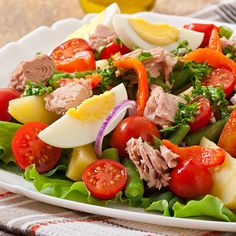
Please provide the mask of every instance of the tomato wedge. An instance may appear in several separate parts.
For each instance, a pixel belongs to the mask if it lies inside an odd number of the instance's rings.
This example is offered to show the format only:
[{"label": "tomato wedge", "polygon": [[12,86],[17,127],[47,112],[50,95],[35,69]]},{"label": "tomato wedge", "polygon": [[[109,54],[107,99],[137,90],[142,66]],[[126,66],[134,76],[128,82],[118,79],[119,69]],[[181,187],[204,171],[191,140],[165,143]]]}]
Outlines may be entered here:
[{"label": "tomato wedge", "polygon": [[57,69],[59,71],[67,72],[71,73],[77,71],[95,70],[96,69],[96,65],[94,55],[91,48],[85,40],[76,38],[67,41],[63,43],[53,50],[53,51],[50,56],[54,61]]},{"label": "tomato wedge", "polygon": [[192,159],[196,160],[206,167],[208,168],[223,164],[226,154],[226,152],[221,148],[217,149],[205,148],[195,145],[195,146],[184,147],[180,147],[172,143],[168,140],[162,140],[162,142],[166,147],[179,156],[178,160],[181,161]]},{"label": "tomato wedge", "polygon": [[123,55],[130,52],[130,49],[125,46],[125,45],[121,43],[122,44],[118,44],[117,42],[113,42],[109,44],[102,50],[102,51],[100,55],[100,58],[103,59],[109,59],[110,57],[118,52],[120,52],[122,56]]},{"label": "tomato wedge", "polygon": [[221,87],[222,87],[225,93],[226,97],[227,97],[233,92],[235,83],[234,74],[229,70],[222,68],[216,68],[218,69],[213,69],[211,73],[205,78],[202,81],[202,85],[208,86]]},{"label": "tomato wedge", "polygon": [[83,181],[90,192],[94,197],[101,199],[110,199],[114,197],[115,197],[118,192],[123,190],[126,184],[127,180],[127,171],[125,167],[121,164],[120,163],[113,160],[103,159],[99,160],[97,160],[86,167],[86,168],[83,173],[82,178]]},{"label": "tomato wedge", "polygon": [[198,103],[197,112],[198,114],[194,117],[194,121],[189,123],[190,128],[190,132],[195,132],[206,126],[209,122],[211,118],[211,112],[212,114],[210,103],[208,99],[204,97],[198,99]]},{"label": "tomato wedge", "polygon": [[15,134],[12,141],[12,149],[16,163],[23,169],[25,169],[31,164],[35,164],[36,168],[39,173],[43,173],[48,171],[52,169],[57,163],[60,158],[61,154],[61,149],[49,145],[45,143],[41,140],[38,137],[39,132],[48,126],[47,124],[39,122],[29,122],[20,127]]}]

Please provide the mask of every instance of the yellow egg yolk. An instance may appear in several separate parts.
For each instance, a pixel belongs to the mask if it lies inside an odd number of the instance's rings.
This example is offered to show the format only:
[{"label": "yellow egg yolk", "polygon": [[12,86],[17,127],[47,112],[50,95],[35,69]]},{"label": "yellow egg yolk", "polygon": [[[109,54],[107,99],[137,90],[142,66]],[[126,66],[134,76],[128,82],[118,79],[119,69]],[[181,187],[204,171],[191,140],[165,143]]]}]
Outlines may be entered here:
[{"label": "yellow egg yolk", "polygon": [[102,94],[92,96],[92,97],[85,100],[76,108],[70,108],[67,112],[66,114],[69,115],[74,118],[78,119],[82,122],[87,122],[85,123],[92,122],[102,119],[105,119],[115,106],[115,94],[112,92],[107,91]]},{"label": "yellow egg yolk", "polygon": [[140,18],[129,18],[129,22],[132,27],[139,36],[146,41],[151,44],[159,46],[163,45],[167,45],[177,41],[179,36],[179,30],[175,27],[168,24],[154,23],[145,20]]}]

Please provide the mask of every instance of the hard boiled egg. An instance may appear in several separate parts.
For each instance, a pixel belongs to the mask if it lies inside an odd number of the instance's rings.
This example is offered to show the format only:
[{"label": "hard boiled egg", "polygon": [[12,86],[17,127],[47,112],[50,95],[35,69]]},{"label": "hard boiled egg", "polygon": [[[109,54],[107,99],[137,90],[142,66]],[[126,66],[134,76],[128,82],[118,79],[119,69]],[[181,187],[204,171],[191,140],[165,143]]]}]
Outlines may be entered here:
[{"label": "hard boiled egg", "polygon": [[[95,95],[87,99],[83,102],[76,108],[72,108],[68,110],[66,114],[55,122],[39,133],[39,138],[44,141],[44,142],[56,147],[67,148],[77,147],[91,143],[95,141],[98,132],[105,119],[113,109],[116,105],[127,99],[127,93],[124,84],[120,84],[109,91],[107,91],[100,95]],[[112,131],[124,117],[125,113],[124,111],[109,127],[106,131],[106,135],[107,134]]]},{"label": "hard boiled egg", "polygon": [[187,29],[174,27],[168,24],[160,23],[153,23],[141,18],[133,18],[127,15],[116,14],[113,18],[113,26],[116,32],[121,40],[125,45],[131,49],[136,47],[147,50],[150,50],[157,47],[161,47],[166,50],[171,51],[176,48],[179,43],[187,39],[190,48],[194,50],[199,47],[204,37],[203,33],[192,31]]},{"label": "hard boiled egg", "polygon": [[70,39],[77,38],[81,38],[87,40],[89,39],[89,35],[93,34],[95,32],[96,28],[99,24],[102,24],[108,26],[112,28],[113,27],[112,24],[113,17],[120,12],[119,6],[115,3],[114,3],[109,6],[103,11],[94,17],[87,23],[83,25],[74,32],[69,35],[65,40],[65,41]]}]

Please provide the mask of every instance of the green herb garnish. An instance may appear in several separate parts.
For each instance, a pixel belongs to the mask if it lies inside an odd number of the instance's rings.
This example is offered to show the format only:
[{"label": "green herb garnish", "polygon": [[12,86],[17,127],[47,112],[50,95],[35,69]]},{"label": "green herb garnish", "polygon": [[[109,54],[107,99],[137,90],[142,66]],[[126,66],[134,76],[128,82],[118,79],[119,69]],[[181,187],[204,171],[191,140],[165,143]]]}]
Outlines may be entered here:
[{"label": "green herb garnish", "polygon": [[37,84],[33,82],[29,81],[27,81],[24,91],[23,96],[39,95],[40,96],[46,93],[51,93],[53,90],[54,89],[50,86],[48,86],[48,87],[42,84]]},{"label": "green herb garnish", "polygon": [[137,59],[141,61],[145,61],[145,60],[153,58],[152,54],[149,52],[141,52],[137,57]]},{"label": "green herb garnish", "polygon": [[188,41],[187,40],[183,40],[185,41],[180,42],[177,46],[172,52],[172,54],[174,54],[176,56],[182,56],[192,51],[192,49],[188,47],[189,45]]}]

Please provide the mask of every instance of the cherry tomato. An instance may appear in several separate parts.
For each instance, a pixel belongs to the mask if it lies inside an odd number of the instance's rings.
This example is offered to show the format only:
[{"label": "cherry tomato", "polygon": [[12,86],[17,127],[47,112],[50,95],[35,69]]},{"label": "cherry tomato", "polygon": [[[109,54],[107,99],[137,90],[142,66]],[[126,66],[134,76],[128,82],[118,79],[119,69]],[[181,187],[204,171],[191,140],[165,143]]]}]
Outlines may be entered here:
[{"label": "cherry tomato", "polygon": [[9,101],[13,99],[19,98],[20,97],[20,93],[16,90],[15,90],[8,88],[0,88],[0,120],[5,121],[9,121],[11,119],[11,115],[8,113],[8,109]]},{"label": "cherry tomato", "polygon": [[198,99],[197,113],[199,113],[194,117],[194,121],[189,123],[190,128],[190,132],[195,132],[206,126],[209,122],[211,118],[212,113],[210,103],[208,99],[204,97],[201,97],[203,98]]},{"label": "cherry tomato", "polygon": [[233,92],[235,81],[233,73],[229,70],[222,68],[216,68],[218,69],[213,69],[211,73],[205,78],[202,80],[202,84],[206,86],[210,86],[218,87],[216,86],[222,87],[227,97],[228,96]]},{"label": "cherry tomato", "polygon": [[12,141],[12,149],[16,163],[23,169],[24,169],[31,164],[35,164],[37,171],[40,173],[46,172],[52,169],[57,163],[61,155],[61,149],[49,145],[45,143],[41,140],[38,137],[39,132],[48,126],[47,124],[39,122],[29,122],[20,127],[15,134]]},{"label": "cherry tomato", "polygon": [[110,199],[114,197],[115,197],[118,192],[123,190],[126,184],[127,180],[127,171],[125,167],[121,164],[120,163],[113,160],[103,159],[99,160],[97,160],[87,166],[82,175],[82,179],[88,189],[94,197],[101,199]]},{"label": "cherry tomato", "polygon": [[96,68],[96,64],[93,52],[91,51],[80,51],[82,52],[77,52],[73,57],[69,58],[57,63],[57,61],[55,64],[58,71],[67,72],[71,73],[77,71],[82,71],[95,70]]},{"label": "cherry tomato", "polygon": [[219,30],[219,28],[213,24],[207,24],[197,23],[193,23],[191,24],[182,26],[184,27],[184,28],[195,31],[204,33],[204,37],[202,42],[200,46],[201,48],[205,47],[209,44],[209,40],[213,29],[216,28],[218,32]]},{"label": "cherry tomato", "polygon": [[113,42],[109,44],[102,50],[102,51],[100,55],[100,58],[103,59],[109,59],[110,57],[118,52],[120,52],[122,56],[123,55],[130,52],[130,49],[125,46],[125,45],[121,43],[122,44],[118,44],[117,42]]},{"label": "cherry tomato", "polygon": [[110,144],[111,147],[117,148],[120,156],[124,157],[128,156],[128,154],[125,149],[126,149],[126,145],[127,143],[132,137],[135,138],[141,137],[142,139],[146,141],[153,142],[153,135],[158,137],[160,139],[160,135],[158,130],[154,123],[142,116],[130,116],[121,121],[111,135]]},{"label": "cherry tomato", "polygon": [[94,57],[94,55],[91,48],[88,43],[84,40],[82,39],[76,38],[67,41],[58,46],[58,47],[54,49],[50,56],[54,61],[56,66],[57,70],[72,73],[70,72],[79,71],[94,70],[96,69],[96,65]]},{"label": "cherry tomato", "polygon": [[170,185],[169,186],[171,191],[175,193],[177,195],[181,197],[188,198],[195,198],[205,194],[209,193],[212,187],[213,183],[212,177],[210,173],[207,168],[202,165],[197,161],[192,159],[188,160],[179,162],[177,166],[175,167],[171,173]]}]

